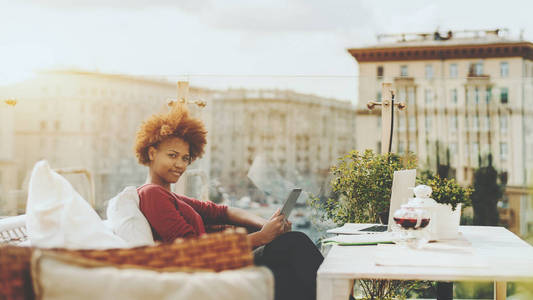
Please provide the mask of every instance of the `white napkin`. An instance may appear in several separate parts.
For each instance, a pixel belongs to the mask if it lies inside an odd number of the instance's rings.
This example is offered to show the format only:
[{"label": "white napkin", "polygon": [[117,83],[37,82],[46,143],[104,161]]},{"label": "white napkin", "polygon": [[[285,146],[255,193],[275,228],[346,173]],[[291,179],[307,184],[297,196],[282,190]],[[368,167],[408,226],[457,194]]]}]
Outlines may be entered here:
[{"label": "white napkin", "polygon": [[436,243],[430,244],[421,249],[413,249],[397,245],[378,245],[375,254],[374,260],[376,265],[383,266],[402,266],[425,267],[438,267],[461,268],[481,268],[488,267],[487,261],[481,256],[476,254],[470,246],[462,246],[451,243]]}]

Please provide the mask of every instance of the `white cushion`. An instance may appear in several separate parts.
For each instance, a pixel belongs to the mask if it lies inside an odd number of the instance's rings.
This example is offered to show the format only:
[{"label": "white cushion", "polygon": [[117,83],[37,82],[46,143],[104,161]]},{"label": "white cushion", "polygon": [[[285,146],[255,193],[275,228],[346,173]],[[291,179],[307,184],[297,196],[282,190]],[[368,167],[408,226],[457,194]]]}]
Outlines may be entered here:
[{"label": "white cushion", "polygon": [[179,272],[159,272],[150,270],[129,268],[121,269],[113,267],[85,267],[64,261],[60,258],[44,255],[32,261],[33,278],[36,289],[37,298],[45,300],[50,299],[58,300],[67,299],[163,299],[202,300],[270,300],[274,299],[274,277],[268,268],[255,266],[216,273],[212,272],[197,272],[193,273]]},{"label": "white cushion", "polygon": [[40,161],[35,164],[30,178],[26,212],[26,223],[28,236],[33,246],[45,248],[60,247],[75,249],[101,249],[126,247],[126,243],[105,226],[101,219],[88,202],[83,199],[66,179],[52,170],[46,161]]},{"label": "white cushion", "polygon": [[108,221],[114,233],[127,242],[129,247],[134,247],[154,244],[151,228],[148,222],[142,213],[139,208],[139,198],[136,187],[129,186],[109,201],[106,213]]}]

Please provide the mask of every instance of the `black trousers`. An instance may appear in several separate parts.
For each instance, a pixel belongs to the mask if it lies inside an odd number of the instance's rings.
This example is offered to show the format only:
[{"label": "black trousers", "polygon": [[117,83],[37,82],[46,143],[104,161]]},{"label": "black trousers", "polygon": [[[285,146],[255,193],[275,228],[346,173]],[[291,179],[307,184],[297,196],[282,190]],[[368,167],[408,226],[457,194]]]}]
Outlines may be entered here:
[{"label": "black trousers", "polygon": [[320,252],[308,236],[301,232],[295,232],[291,231],[281,235],[268,244],[254,250],[254,260],[256,265],[262,265],[267,267],[273,272],[275,280],[275,300],[281,300],[295,299],[310,300],[316,299],[316,277],[317,271],[324,258]]}]

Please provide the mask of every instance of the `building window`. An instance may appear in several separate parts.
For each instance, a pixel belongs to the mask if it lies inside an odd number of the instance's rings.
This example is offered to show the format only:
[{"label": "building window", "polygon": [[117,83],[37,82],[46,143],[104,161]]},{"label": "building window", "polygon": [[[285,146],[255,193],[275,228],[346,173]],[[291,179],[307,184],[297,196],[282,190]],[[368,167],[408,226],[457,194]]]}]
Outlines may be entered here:
[{"label": "building window", "polygon": [[378,102],[382,100],[382,95],[381,91],[378,91],[376,95],[377,99]]},{"label": "building window", "polygon": [[401,142],[400,140],[398,148],[398,152],[401,154],[405,152],[405,144],[402,140]]},{"label": "building window", "polygon": [[479,75],[478,76],[483,74],[483,63],[481,62],[477,62],[475,65],[475,75]]},{"label": "building window", "polygon": [[475,104],[479,104],[479,100],[480,96],[479,88],[476,86],[474,90],[474,98]]},{"label": "building window", "polygon": [[483,74],[483,63],[481,62],[477,62],[475,63],[471,63],[469,69],[469,76],[479,76]]},{"label": "building window", "polygon": [[54,123],[54,128],[57,132],[60,128],[60,122],[56,120]]},{"label": "building window", "polygon": [[425,130],[426,132],[430,132],[432,127],[432,120],[431,116],[426,115],[425,118]]},{"label": "building window", "polygon": [[479,143],[477,142],[473,142],[472,145],[472,157],[477,157],[479,154]]},{"label": "building window", "polygon": [[500,159],[503,160],[507,160],[508,154],[508,147],[507,143],[503,142],[501,143],[500,144]]},{"label": "building window", "polygon": [[451,117],[450,115],[450,128],[452,132],[456,132],[458,128],[458,119],[456,115],[452,115]]},{"label": "building window", "polygon": [[416,143],[414,141],[410,141],[408,144],[408,151],[412,153],[415,153],[416,151]]},{"label": "building window", "polygon": [[451,99],[452,103],[457,104],[458,100],[458,96],[457,92],[458,93],[456,88],[451,90]]},{"label": "building window", "polygon": [[485,116],[484,121],[485,119],[484,123],[484,127],[485,131],[490,131],[491,125],[490,117],[489,116]]},{"label": "building window", "polygon": [[508,127],[508,125],[507,116],[500,116],[499,120],[500,122],[500,129],[502,133],[507,133]]},{"label": "building window", "polygon": [[450,161],[453,165],[457,160],[456,157],[458,154],[457,145],[458,144],[454,142],[454,143],[449,144],[449,148],[448,148],[450,160]]},{"label": "building window", "polygon": [[492,95],[492,91],[490,87],[487,87],[485,92],[486,104],[489,104],[491,101]]},{"label": "building window", "polygon": [[501,103],[504,103],[502,104],[508,103],[508,88],[501,88],[500,91],[500,99]]},{"label": "building window", "polygon": [[378,66],[377,69],[377,77],[379,78],[383,77],[384,70],[383,66]]},{"label": "building window", "polygon": [[40,127],[41,131],[47,130],[46,129],[46,121],[41,121],[40,123]]},{"label": "building window", "polygon": [[425,67],[425,73],[426,79],[433,79],[434,74],[433,73],[433,66],[431,64],[427,64]]},{"label": "building window", "polygon": [[500,76],[503,77],[508,77],[509,73],[509,66],[508,62],[501,62],[500,65]]},{"label": "building window", "polygon": [[411,131],[412,132],[416,130],[416,120],[414,116],[410,116],[409,118],[409,122],[408,127],[409,125],[409,131]]},{"label": "building window", "polygon": [[489,154],[490,152],[490,145],[488,143],[484,143],[482,147],[482,151],[483,155]]},{"label": "building window", "polygon": [[476,114],[474,117],[473,123],[474,121],[473,127],[474,131],[478,131],[480,126],[478,125],[480,125],[479,118]]},{"label": "building window", "polygon": [[407,90],[407,99],[408,104],[414,104],[415,102],[415,91],[413,87],[409,87]]},{"label": "building window", "polygon": [[399,92],[398,99],[395,101],[403,101],[407,102],[406,96],[406,92],[404,88],[400,88],[398,92]]},{"label": "building window", "polygon": [[432,102],[432,93],[430,89],[426,89],[425,92],[425,103],[427,104],[431,104]]},{"label": "building window", "polygon": [[382,126],[381,121],[382,123],[381,117],[378,117],[377,120],[377,127],[380,128],[381,128],[381,124]]},{"label": "building window", "polygon": [[408,75],[408,67],[407,65],[404,65],[400,66],[400,76],[403,77],[407,77]]},{"label": "building window", "polygon": [[452,143],[449,145],[450,157],[453,158],[457,153],[457,143]]},{"label": "building window", "polygon": [[401,116],[399,116],[398,121],[398,130],[401,131],[405,131],[405,124],[406,120],[405,117]]},{"label": "building window", "polygon": [[450,78],[457,78],[458,74],[458,71],[457,64],[450,64],[449,73]]}]

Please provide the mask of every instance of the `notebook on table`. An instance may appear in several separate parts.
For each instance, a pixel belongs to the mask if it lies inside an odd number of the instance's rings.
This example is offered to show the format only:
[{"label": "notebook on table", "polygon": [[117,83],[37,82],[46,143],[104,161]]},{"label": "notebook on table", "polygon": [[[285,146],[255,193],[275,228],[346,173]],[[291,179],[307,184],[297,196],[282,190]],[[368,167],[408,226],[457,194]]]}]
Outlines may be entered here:
[{"label": "notebook on table", "polygon": [[362,246],[366,245],[387,244],[393,244],[393,233],[389,232],[381,232],[383,233],[378,233],[370,235],[343,235],[343,234],[322,240],[322,244],[336,244],[342,246]]}]

